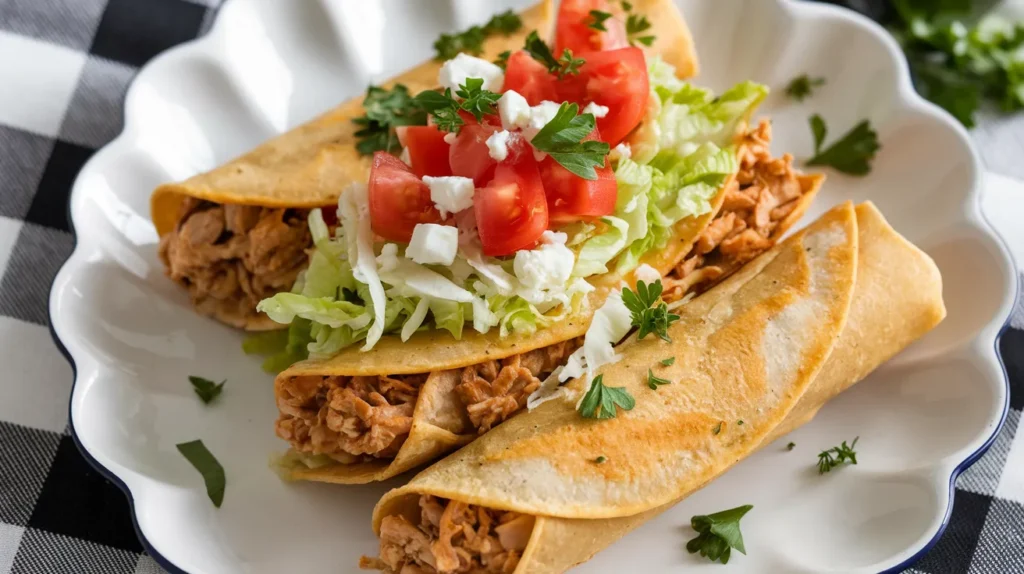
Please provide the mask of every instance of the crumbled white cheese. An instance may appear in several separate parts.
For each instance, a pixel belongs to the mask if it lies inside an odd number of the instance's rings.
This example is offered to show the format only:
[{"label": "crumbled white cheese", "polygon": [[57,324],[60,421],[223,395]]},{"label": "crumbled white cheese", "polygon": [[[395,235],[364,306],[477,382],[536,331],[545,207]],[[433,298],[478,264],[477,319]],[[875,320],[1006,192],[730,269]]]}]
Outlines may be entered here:
[{"label": "crumbled white cheese", "polygon": [[562,104],[546,100],[535,106],[531,107],[530,112],[530,119],[527,126],[523,130],[524,135],[528,140],[532,140],[537,133],[554,118]]},{"label": "crumbled white cheese", "polygon": [[575,257],[572,251],[565,246],[567,238],[566,234],[545,231],[541,238],[542,243],[537,247],[531,250],[521,250],[516,253],[513,266],[515,274],[520,283],[528,289],[540,290],[547,289],[561,289],[570,278],[575,261]]},{"label": "crumbled white cheese", "polygon": [[443,138],[444,142],[450,145],[454,144],[457,138],[457,134],[453,133],[454,132],[450,132],[445,134]]},{"label": "crumbled white cheese", "polygon": [[587,114],[591,114],[595,116],[595,118],[602,118],[606,117],[609,112],[609,108],[607,106],[603,106],[592,102],[583,107],[582,113]]},{"label": "crumbled white cheese", "polygon": [[489,156],[493,159],[499,162],[504,161],[508,156],[508,143],[511,133],[506,130],[501,130],[493,133],[486,141],[489,152]]},{"label": "crumbled white cheese", "polygon": [[612,149],[609,155],[609,159],[614,161],[624,159],[630,159],[631,157],[632,151],[628,143],[620,143]]},{"label": "crumbled white cheese", "polygon": [[423,181],[427,184],[430,191],[431,200],[439,211],[443,219],[450,213],[458,213],[473,206],[474,183],[472,179],[458,176],[443,176],[439,177],[423,176]]},{"label": "crumbled white cheese", "polygon": [[428,223],[415,225],[410,242],[406,250],[406,256],[416,263],[423,264],[430,264],[451,265],[454,261],[458,248],[458,231],[455,227]]},{"label": "crumbled white cheese", "polygon": [[411,167],[411,158],[410,151],[408,147],[403,147],[402,151],[399,157],[406,165]]},{"label": "crumbled white cheese", "polygon": [[483,89],[498,93],[502,89],[504,81],[504,72],[500,67],[489,61],[460,52],[456,57],[444,63],[439,74],[439,83],[442,88],[450,88],[454,94],[469,78],[479,78],[483,80]]},{"label": "crumbled white cheese", "polygon": [[514,90],[509,90],[499,98],[497,106],[502,125],[505,130],[520,129],[528,126],[531,118],[531,107],[525,98]]},{"label": "crumbled white cheese", "polygon": [[637,280],[641,280],[649,284],[660,281],[662,277],[659,272],[648,264],[643,264],[636,268],[634,273]]}]

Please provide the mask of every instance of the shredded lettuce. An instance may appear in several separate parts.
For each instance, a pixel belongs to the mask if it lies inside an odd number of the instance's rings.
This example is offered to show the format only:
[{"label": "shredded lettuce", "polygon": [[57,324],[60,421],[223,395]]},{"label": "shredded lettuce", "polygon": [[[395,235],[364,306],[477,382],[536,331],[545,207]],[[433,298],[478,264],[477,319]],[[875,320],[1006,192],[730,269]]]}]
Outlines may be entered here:
[{"label": "shredded lettuce", "polygon": [[578,253],[578,260],[572,274],[581,277],[585,277],[608,272],[607,264],[627,246],[628,223],[621,218],[609,216],[601,219],[606,225],[606,230],[584,242]]}]

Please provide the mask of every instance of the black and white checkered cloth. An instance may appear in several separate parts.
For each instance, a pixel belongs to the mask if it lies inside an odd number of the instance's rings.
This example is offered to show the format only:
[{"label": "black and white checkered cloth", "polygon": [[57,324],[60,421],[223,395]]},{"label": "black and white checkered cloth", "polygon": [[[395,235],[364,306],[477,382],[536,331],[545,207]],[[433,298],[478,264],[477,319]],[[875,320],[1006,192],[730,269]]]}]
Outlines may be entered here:
[{"label": "black and white checkered cloth", "polygon": [[[135,533],[126,496],[81,457],[68,428],[68,406],[73,374],[47,330],[47,301],[50,283],[59,266],[71,252],[75,241],[66,214],[70,186],[87,157],[121,131],[123,95],[138,67],[163,50],[201,34],[210,24],[217,0],[0,0],[0,364],[4,365],[0,386],[0,574],[138,574],[163,572],[155,559],[147,556]],[[1012,383],[1011,412],[1002,433],[989,452],[958,480],[952,519],[943,539],[911,571],[935,574],[1024,572],[1024,438],[1014,441],[1024,402],[1024,331],[1012,328],[1002,337],[1001,348]],[[975,133],[984,153],[987,139],[1001,137],[991,125]],[[996,168],[1009,172],[1020,169],[1024,143],[1017,143],[1017,160]],[[1015,326],[1024,328],[1024,311],[1017,308]],[[997,151],[985,155],[990,164]]]}]

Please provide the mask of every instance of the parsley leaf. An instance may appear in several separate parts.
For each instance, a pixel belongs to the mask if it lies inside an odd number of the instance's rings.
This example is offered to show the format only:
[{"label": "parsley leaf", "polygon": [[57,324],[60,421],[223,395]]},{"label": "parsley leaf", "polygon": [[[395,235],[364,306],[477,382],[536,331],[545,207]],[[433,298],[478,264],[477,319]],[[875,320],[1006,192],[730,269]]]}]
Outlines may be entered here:
[{"label": "parsley leaf", "polygon": [[620,4],[624,12],[630,12],[633,8],[633,4],[627,1],[621,1]]},{"label": "parsley leaf", "polygon": [[834,468],[848,461],[852,464],[857,464],[855,447],[859,437],[856,437],[849,446],[844,440],[840,446],[823,451],[818,456],[818,466],[819,474],[823,474],[829,472]]},{"label": "parsley leaf", "polygon": [[699,552],[701,556],[709,558],[712,562],[719,561],[723,564],[728,564],[732,548],[746,555],[739,522],[744,515],[752,509],[753,505],[746,505],[708,515],[696,515],[691,518],[691,526],[699,535],[695,538],[690,540],[685,547],[690,554]]},{"label": "parsley leaf", "polygon": [[432,90],[427,90],[416,95],[416,102],[433,117],[433,123],[442,131],[457,133],[464,122],[458,112],[460,108],[459,102],[452,96],[450,88],[446,88],[443,92]]},{"label": "parsley leaf", "polygon": [[579,69],[586,61],[582,58],[573,58],[573,54],[571,50],[565,48],[562,55],[558,61],[560,66],[556,73],[560,80],[566,76],[575,75],[579,74]]},{"label": "parsley leaf", "polygon": [[550,71],[556,70],[560,68],[560,64],[553,54],[550,47],[539,36],[536,30],[529,32],[525,40],[523,49],[535,60],[541,63]]},{"label": "parsley leaf", "polygon": [[464,84],[460,85],[456,93],[461,101],[452,96],[451,90],[447,88],[442,92],[435,90],[426,90],[415,97],[416,103],[434,117],[434,124],[442,131],[457,133],[465,122],[458,112],[463,111],[470,112],[479,122],[485,115],[497,113],[494,107],[501,95],[482,89],[484,81],[480,78],[467,78]]},{"label": "parsley leaf", "polygon": [[532,58],[545,66],[550,73],[557,75],[559,79],[569,75],[575,75],[579,73],[579,69],[586,61],[581,58],[573,58],[572,50],[564,49],[560,57],[556,58],[547,43],[542,40],[534,29],[527,37],[524,44],[524,49]]},{"label": "parsley leaf", "polygon": [[712,433],[715,435],[721,434],[720,433],[723,427],[723,422],[719,422],[716,426],[712,428]]},{"label": "parsley leaf", "polygon": [[588,28],[598,31],[607,31],[607,28],[604,22],[613,16],[611,13],[595,10],[590,10],[589,14],[592,20],[587,25]]},{"label": "parsley leaf", "polygon": [[561,104],[553,119],[540,130],[530,142],[536,150],[546,153],[569,171],[584,179],[593,181],[597,179],[596,167],[606,165],[606,158],[611,148],[606,142],[596,141],[581,141],[595,130],[596,120],[593,114],[576,115],[579,109],[578,104],[566,102]]},{"label": "parsley leaf", "polygon": [[657,390],[659,386],[669,384],[672,382],[666,379],[660,378],[654,375],[652,369],[649,369],[647,385],[653,390]]},{"label": "parsley leaf", "polygon": [[210,453],[201,440],[196,440],[189,442],[175,445],[179,451],[203,477],[208,496],[216,508],[220,507],[224,497],[226,485],[226,479],[224,469],[214,456]]},{"label": "parsley leaf", "polygon": [[637,288],[635,292],[626,287],[622,292],[622,301],[630,311],[632,316],[632,325],[638,328],[638,339],[642,339],[648,334],[653,333],[664,341],[672,342],[667,332],[668,327],[681,317],[668,311],[667,304],[663,302],[655,306],[661,295],[663,287],[660,279],[649,285],[642,281],[637,281]]},{"label": "parsley leaf", "polygon": [[361,155],[370,155],[377,151],[397,152],[400,147],[395,130],[397,126],[416,125],[426,125],[427,119],[426,112],[418,106],[405,85],[397,84],[390,90],[373,85],[369,86],[363,101],[364,116],[352,119],[354,123],[361,127],[354,134],[357,140],[356,148]]},{"label": "parsley leaf", "polygon": [[508,61],[511,55],[511,51],[509,49],[498,54],[498,57],[493,62],[503,70],[506,70],[507,68]]},{"label": "parsley leaf", "polygon": [[456,91],[456,95],[462,98],[461,109],[470,113],[476,118],[478,122],[482,120],[483,116],[496,113],[495,107],[501,95],[482,88],[484,81],[480,78],[467,78],[465,84],[460,85],[460,89]]},{"label": "parsley leaf", "polygon": [[878,141],[877,134],[871,126],[869,120],[864,120],[858,124],[839,140],[823,150],[822,146],[827,135],[827,128],[825,122],[819,115],[815,114],[810,119],[810,123],[815,142],[815,156],[808,160],[806,166],[830,166],[843,173],[851,175],[862,176],[868,174],[871,169],[870,163],[881,146]]},{"label": "parsley leaf", "polygon": [[226,380],[218,384],[208,379],[197,376],[189,376],[188,378],[193,387],[194,392],[202,400],[204,404],[208,404],[221,394],[224,385]]},{"label": "parsley leaf", "polygon": [[664,359],[659,363],[664,366],[669,366],[673,365],[675,361],[675,357],[669,357],[671,358]]},{"label": "parsley leaf", "polygon": [[787,451],[791,451],[795,448],[796,444],[795,442],[789,442],[786,447]]},{"label": "parsley leaf", "polygon": [[627,411],[633,409],[635,405],[635,400],[625,387],[608,387],[603,384],[603,375],[598,375],[594,379],[590,388],[579,405],[579,413],[585,418],[608,419],[613,418],[617,415],[616,407]]},{"label": "parsley leaf", "polygon": [[628,14],[626,25],[627,36],[631,45],[635,45],[635,43],[639,43],[649,47],[654,43],[655,35],[641,35],[652,27],[650,22],[645,15]]},{"label": "parsley leaf", "polygon": [[788,85],[785,90],[788,96],[797,101],[801,102],[812,94],[815,88],[819,87],[825,84],[825,79],[821,77],[810,77],[806,73],[793,79]]},{"label": "parsley leaf", "polygon": [[522,26],[521,18],[512,9],[495,15],[483,26],[472,26],[464,31],[452,34],[442,34],[433,44],[436,53],[435,60],[443,61],[453,58],[459,53],[465,53],[476,56],[483,52],[483,43],[488,37],[496,34],[509,35],[519,30]]},{"label": "parsley leaf", "polygon": [[519,15],[512,10],[510,9],[504,12],[496,14],[485,24],[484,29],[487,34],[495,34],[510,35],[518,31],[522,26],[522,21]]},{"label": "parsley leaf", "polygon": [[607,457],[606,457],[602,455],[597,457],[596,458],[594,462],[598,464],[601,464],[607,461]]},{"label": "parsley leaf", "polygon": [[974,127],[974,116],[984,100],[999,104],[1006,111],[1024,110],[1024,60],[1019,56],[1024,43],[1024,22],[1013,22],[994,16],[982,18],[975,24],[971,23],[973,3],[964,1],[899,0],[893,3],[895,16],[890,29],[901,44],[910,66],[915,86],[922,95],[948,111],[967,127]]}]

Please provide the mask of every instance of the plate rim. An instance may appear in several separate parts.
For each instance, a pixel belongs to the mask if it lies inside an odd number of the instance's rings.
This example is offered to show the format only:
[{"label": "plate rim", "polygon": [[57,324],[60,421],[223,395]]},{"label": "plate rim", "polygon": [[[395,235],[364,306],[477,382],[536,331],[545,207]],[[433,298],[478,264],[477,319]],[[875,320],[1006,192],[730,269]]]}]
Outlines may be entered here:
[{"label": "plate rim", "polygon": [[[1009,328],[1012,311],[1022,298],[1019,271],[1004,239],[980,207],[986,171],[972,139],[964,127],[938,106],[924,99],[912,88],[908,62],[893,38],[876,22],[855,11],[830,4],[799,2],[795,0],[772,0],[788,11],[813,11],[851,21],[881,40],[896,59],[898,74],[898,91],[905,104],[924,109],[953,128],[968,145],[975,169],[974,180],[967,196],[977,216],[977,228],[993,240],[1010,275],[1008,295],[992,320],[978,330],[977,336],[999,324],[1005,308],[1005,316],[993,337],[991,349],[1002,376],[1005,394],[999,419],[984,442],[951,469],[945,513],[934,534],[922,547],[899,563],[885,570],[881,574],[898,573],[913,565],[939,543],[951,521],[957,478],[989,450],[1002,431],[1008,416],[1010,400],[1010,380],[1000,349],[1000,341]],[[190,574],[159,552],[143,532],[139,524],[134,495],[127,483],[111,469],[100,462],[81,441],[74,423],[73,406],[79,379],[79,371],[75,360],[57,331],[53,312],[54,302],[60,293],[57,283],[77,254],[79,246],[77,229],[72,210],[82,173],[87,173],[91,163],[105,150],[118,142],[130,130],[127,103],[138,79],[155,64],[189,50],[204,50],[203,45],[221,25],[221,10],[230,5],[239,4],[246,0],[227,0],[215,9],[211,26],[203,35],[163,51],[137,70],[127,87],[122,105],[123,128],[118,135],[98,149],[81,168],[74,181],[64,210],[73,240],[73,250],[57,271],[50,285],[47,308],[47,327],[55,346],[72,368],[72,382],[68,405],[68,432],[78,450],[89,465],[119,488],[127,497],[134,531],[146,554],[171,574]]]}]

